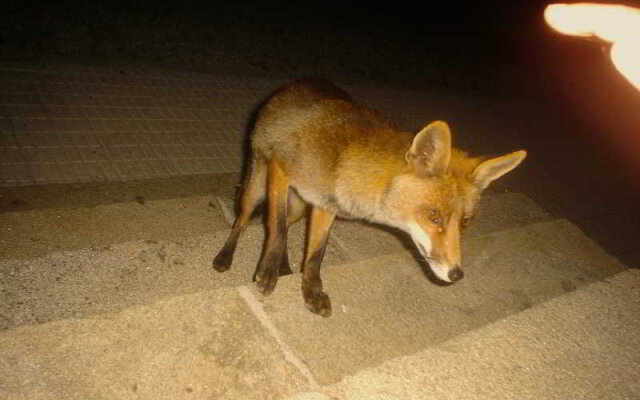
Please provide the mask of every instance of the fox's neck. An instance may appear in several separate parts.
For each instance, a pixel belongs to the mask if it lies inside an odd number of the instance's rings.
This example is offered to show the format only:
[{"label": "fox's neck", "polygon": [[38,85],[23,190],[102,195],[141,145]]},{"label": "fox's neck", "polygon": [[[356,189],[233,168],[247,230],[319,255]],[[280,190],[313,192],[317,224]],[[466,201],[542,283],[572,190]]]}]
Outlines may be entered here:
[{"label": "fox's neck", "polygon": [[388,136],[378,142],[368,142],[363,145],[356,144],[344,154],[337,170],[338,176],[336,188],[337,199],[343,207],[352,217],[382,223],[390,222],[381,219],[385,214],[384,209],[384,199],[391,187],[394,177],[408,172],[408,166],[404,157],[411,143],[412,135],[408,134],[391,132],[395,137]]}]

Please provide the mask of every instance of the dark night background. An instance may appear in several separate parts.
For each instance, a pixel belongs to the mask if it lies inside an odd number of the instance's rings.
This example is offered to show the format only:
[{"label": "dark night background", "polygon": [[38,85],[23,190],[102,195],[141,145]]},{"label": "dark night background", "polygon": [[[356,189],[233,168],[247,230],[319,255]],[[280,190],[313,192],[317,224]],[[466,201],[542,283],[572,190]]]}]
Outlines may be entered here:
[{"label": "dark night background", "polygon": [[[501,96],[539,100],[582,130],[580,141],[595,146],[602,156],[613,159],[632,182],[638,182],[640,168],[639,125],[640,95],[611,67],[604,44],[566,37],[552,32],[544,23],[542,13],[548,1],[455,1],[430,4],[401,1],[375,3],[367,1],[273,1],[260,3],[174,0],[146,1],[136,0],[105,2],[83,1],[39,2],[9,0],[0,4],[0,55],[5,59],[65,58],[106,65],[142,62],[226,74],[294,77],[316,75],[342,80],[378,82],[415,88],[480,96]],[[630,6],[637,2],[622,1]]]},{"label": "dark night background", "polygon": [[255,73],[299,75],[310,74],[336,74],[405,84],[458,90],[517,91],[530,84],[533,76],[546,61],[548,50],[540,52],[549,34],[542,20],[543,1],[457,1],[436,3],[347,1],[286,1],[254,2],[180,1],[176,0],[95,2],[90,1],[36,2],[11,0],[2,4],[2,31],[0,41],[5,54],[25,56],[59,55],[151,60],[170,63],[178,62],[213,70],[250,70]]},{"label": "dark night background", "polygon": [[332,73],[414,85],[452,87],[456,89],[481,88],[514,92],[529,86],[549,69],[561,64],[581,47],[588,49],[579,56],[597,58],[601,55],[597,45],[562,39],[544,25],[541,14],[548,1],[456,1],[439,3],[346,1],[303,1],[237,2],[165,0],[153,1],[132,0],[107,2],[85,1],[60,1],[42,2],[9,0],[0,5],[0,45],[5,56],[73,56],[127,60],[134,59],[184,63],[213,70],[227,70],[231,67],[266,74],[323,74]]}]

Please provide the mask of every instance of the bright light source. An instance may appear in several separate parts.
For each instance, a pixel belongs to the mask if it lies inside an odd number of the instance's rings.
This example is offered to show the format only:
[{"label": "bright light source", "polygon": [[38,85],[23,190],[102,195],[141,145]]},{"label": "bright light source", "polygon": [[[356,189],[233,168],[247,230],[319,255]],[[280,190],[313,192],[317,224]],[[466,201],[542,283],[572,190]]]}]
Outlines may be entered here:
[{"label": "bright light source", "polygon": [[574,36],[587,37],[595,37],[613,44],[610,55],[614,66],[640,91],[640,9],[619,5],[614,5],[591,3],[576,3],[574,4],[551,4],[545,9],[544,16],[545,20],[552,28],[561,33]]}]

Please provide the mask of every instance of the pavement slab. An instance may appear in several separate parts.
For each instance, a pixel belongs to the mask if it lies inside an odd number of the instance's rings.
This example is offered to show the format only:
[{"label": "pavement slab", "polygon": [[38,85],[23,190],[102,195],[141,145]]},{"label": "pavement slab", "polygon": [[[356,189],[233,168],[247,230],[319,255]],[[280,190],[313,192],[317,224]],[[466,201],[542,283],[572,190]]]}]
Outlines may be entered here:
[{"label": "pavement slab", "polygon": [[161,300],[147,306],[133,307],[123,311],[81,319],[74,318],[35,326],[27,326],[0,332],[0,397],[7,400],[30,399],[230,399],[276,399],[308,387],[308,381],[292,364],[286,361],[275,341],[254,316],[235,289],[220,289]]},{"label": "pavement slab", "polygon": [[637,334],[640,324],[640,271],[628,270],[601,282],[589,285],[569,294],[553,299],[509,318],[456,337],[442,344],[413,355],[395,359],[348,377],[323,393],[305,393],[294,396],[291,400],[338,398],[342,400],[414,400],[431,399],[436,400],[563,399],[636,399],[640,394],[640,339]]},{"label": "pavement slab", "polygon": [[137,240],[163,240],[208,234],[221,230],[229,229],[212,195],[160,200],[147,200],[141,197],[137,201],[89,207],[62,208],[4,213],[0,213],[0,259],[33,258],[57,251],[105,247]]},{"label": "pavement slab", "polygon": [[120,203],[170,199],[187,197],[204,196],[233,196],[240,179],[237,173],[227,174],[207,174],[121,182],[95,182],[26,186],[0,187],[0,213],[39,210],[54,208],[66,208],[89,207]]},{"label": "pavement slab", "polygon": [[[249,226],[239,241],[232,268],[224,273],[217,273],[211,266],[212,259],[228,237],[229,229],[221,230],[202,235],[165,239],[154,238],[65,251],[55,251],[36,258],[0,259],[0,329],[67,318],[121,310],[132,305],[145,304],[167,297],[224,287],[241,286],[250,283],[261,253],[264,240],[264,230],[262,226]],[[304,224],[297,224],[290,230],[289,249],[291,266],[295,271],[301,263],[304,245]],[[340,249],[329,243],[325,257],[330,264],[340,264],[347,260]]]},{"label": "pavement slab", "polygon": [[492,322],[509,316],[623,270],[619,262],[604,252],[567,221],[557,220],[532,224],[527,227],[498,232],[470,241],[465,245],[464,252],[467,261],[466,276],[461,282],[448,286],[437,285],[426,277],[422,267],[409,253],[398,253],[349,264],[348,267],[334,267],[326,262],[323,274],[324,289],[332,299],[333,313],[328,320],[312,314],[305,309],[300,291],[300,281],[294,277],[281,280],[273,294],[264,300],[266,312],[294,350],[306,361],[319,383],[324,385],[336,382],[345,376],[395,357],[411,354]]}]

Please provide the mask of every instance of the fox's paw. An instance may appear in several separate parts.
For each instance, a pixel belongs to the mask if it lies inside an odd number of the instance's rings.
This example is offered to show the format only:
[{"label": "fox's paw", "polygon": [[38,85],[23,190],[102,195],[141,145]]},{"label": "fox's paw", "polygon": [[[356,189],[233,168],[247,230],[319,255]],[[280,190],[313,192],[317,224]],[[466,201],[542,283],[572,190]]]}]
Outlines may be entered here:
[{"label": "fox's paw", "polygon": [[232,262],[233,252],[228,252],[223,248],[217,256],[213,259],[212,265],[215,270],[219,272],[224,272],[230,269],[230,267]]},{"label": "fox's paw", "polygon": [[266,296],[271,294],[274,290],[276,286],[278,279],[278,271],[274,268],[268,268],[261,274],[256,274],[255,278],[256,282],[256,287],[260,293]]},{"label": "fox's paw", "polygon": [[311,293],[305,296],[305,307],[312,312],[326,318],[330,316],[332,312],[331,302],[329,296],[325,293],[321,291]]}]

